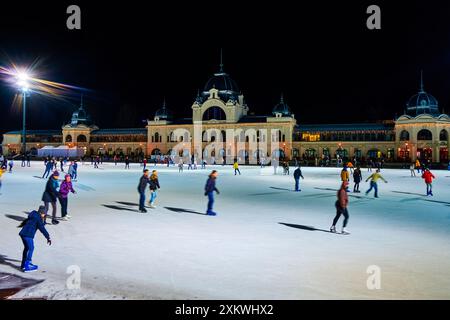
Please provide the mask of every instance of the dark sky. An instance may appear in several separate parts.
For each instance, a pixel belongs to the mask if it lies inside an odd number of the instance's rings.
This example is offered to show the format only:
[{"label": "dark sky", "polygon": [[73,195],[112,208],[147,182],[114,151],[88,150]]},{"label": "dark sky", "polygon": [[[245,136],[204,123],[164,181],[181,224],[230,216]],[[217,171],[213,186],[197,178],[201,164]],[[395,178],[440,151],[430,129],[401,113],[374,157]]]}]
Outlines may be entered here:
[{"label": "dark sky", "polygon": [[[252,5],[244,6],[242,1],[175,2],[165,1],[144,6],[142,1],[100,2],[95,6],[86,2],[78,2],[82,11],[82,31],[69,31],[66,27],[66,8],[71,2],[53,4],[37,1],[33,4],[3,4],[0,22],[0,65],[7,65],[9,60],[25,65],[37,59],[41,62],[39,73],[43,78],[86,88],[84,94],[88,110],[100,128],[142,126],[141,120],[153,116],[165,96],[168,105],[178,117],[189,117],[197,91],[218,68],[220,48],[224,50],[224,68],[239,85],[252,112],[267,115],[278,101],[281,91],[300,123],[350,122],[392,118],[401,113],[408,98],[418,91],[420,70],[424,69],[425,89],[437,98],[441,107],[450,110],[450,6],[447,1],[315,1],[311,4],[293,1],[278,1],[267,4],[251,1]],[[69,119],[81,91],[73,91],[73,100],[61,101],[33,95],[29,98],[28,129],[58,128]],[[0,82],[0,132],[21,128],[21,113],[11,107],[15,90]],[[379,4],[382,11],[382,30],[372,31],[366,28],[366,7],[371,4]]]}]

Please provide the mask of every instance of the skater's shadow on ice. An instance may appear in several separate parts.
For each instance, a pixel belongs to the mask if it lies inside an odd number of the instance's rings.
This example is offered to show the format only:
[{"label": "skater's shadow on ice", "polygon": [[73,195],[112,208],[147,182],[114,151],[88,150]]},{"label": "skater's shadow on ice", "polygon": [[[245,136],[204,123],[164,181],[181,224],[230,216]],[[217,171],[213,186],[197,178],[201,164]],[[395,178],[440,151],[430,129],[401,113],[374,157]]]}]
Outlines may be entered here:
[{"label": "skater's shadow on ice", "polygon": [[102,204],[102,206],[103,206],[110,209],[125,211],[138,212],[140,211],[137,210],[128,208],[114,205],[110,205]]},{"label": "skater's shadow on ice", "polygon": [[116,201],[116,203],[129,206],[139,206],[139,204],[137,203],[126,202],[120,201]]},{"label": "skater's shadow on ice", "polygon": [[87,186],[83,184],[78,184],[77,182],[76,186],[77,188],[82,190],[85,191],[95,191],[95,189],[91,187]]},{"label": "skater's shadow on ice", "polygon": [[[20,270],[20,263],[21,261],[13,259],[8,258],[4,255],[0,254],[0,265],[5,265],[11,267],[15,269]],[[19,265],[12,263],[13,262],[19,263]],[[0,280],[2,280],[1,278]]]},{"label": "skater's shadow on ice", "polygon": [[33,176],[34,178],[43,179],[45,179],[43,177],[39,176]]},{"label": "skater's shadow on ice", "polygon": [[426,197],[426,195],[418,193],[407,192],[401,191],[392,191],[393,193],[406,194],[419,196],[424,197]]},{"label": "skater's shadow on ice", "polygon": [[195,211],[188,209],[181,208],[169,207],[163,207],[166,209],[174,212],[181,213],[190,213],[202,215],[206,215],[207,214]]},{"label": "skater's shadow on ice", "polygon": [[270,187],[271,189],[280,190],[293,192],[296,190],[289,189],[287,188],[273,187],[272,186]]},{"label": "skater's shadow on ice", "polygon": [[25,220],[27,218],[20,216],[13,215],[7,214],[5,214],[6,217],[16,221],[21,222]]},{"label": "skater's shadow on ice", "polygon": [[[8,273],[0,272],[0,300],[7,299],[23,289],[36,285],[44,281],[44,280],[27,279],[17,275]],[[0,264],[2,260],[3,255],[0,255]],[[25,300],[29,300],[26,297]],[[34,300],[35,298],[31,298]]]},{"label": "skater's shadow on ice", "polygon": [[336,191],[337,193],[338,189],[328,188],[324,188],[314,187],[314,189],[320,190],[331,191]]},{"label": "skater's shadow on ice", "polygon": [[279,224],[289,227],[303,230],[310,231],[319,231],[328,233],[332,233],[328,230],[322,229],[318,229],[314,227],[301,225],[294,224],[284,223],[279,222]]}]

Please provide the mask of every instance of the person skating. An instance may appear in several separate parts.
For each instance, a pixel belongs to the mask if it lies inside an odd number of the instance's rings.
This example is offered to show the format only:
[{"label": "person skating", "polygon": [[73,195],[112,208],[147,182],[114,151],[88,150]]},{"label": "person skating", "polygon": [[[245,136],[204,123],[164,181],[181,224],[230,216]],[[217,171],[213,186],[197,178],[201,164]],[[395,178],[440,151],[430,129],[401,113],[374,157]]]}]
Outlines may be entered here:
[{"label": "person skating", "polygon": [[410,171],[411,177],[416,177],[415,168],[415,164],[413,163],[411,163],[410,167]]},{"label": "person skating", "polygon": [[300,193],[301,189],[299,189],[299,182],[300,176],[303,180],[305,178],[303,177],[300,165],[299,164],[295,171],[294,172],[293,174],[295,182],[295,191]]},{"label": "person skating", "polygon": [[354,171],[353,174],[354,183],[354,187],[353,192],[358,193],[360,193],[359,186],[360,183],[362,179],[362,174],[359,164]]},{"label": "person skating", "polygon": [[422,177],[424,180],[426,184],[427,197],[428,196],[433,196],[432,189],[432,180],[436,178],[431,172],[429,169],[425,169],[425,170],[422,175]]},{"label": "person skating", "polygon": [[21,163],[21,167],[25,167],[26,165],[26,157],[24,153],[21,157],[21,161],[22,159]]},{"label": "person skating", "polygon": [[153,170],[149,180],[150,197],[149,204],[151,208],[156,208],[156,207],[154,203],[157,196],[157,190],[161,188],[160,187],[158,176],[158,172],[155,170]]},{"label": "person skating", "polygon": [[419,159],[416,159],[415,164],[415,166],[418,174],[419,172],[420,174],[421,164],[420,162]]},{"label": "person skating", "polygon": [[14,162],[12,158],[11,158],[8,164],[9,168],[9,173],[12,173],[12,170],[14,166]]},{"label": "person skating", "polygon": [[331,227],[330,230],[332,233],[336,233],[336,225],[341,215],[345,216],[344,217],[344,220],[342,230],[342,234],[351,234],[345,229],[348,223],[349,218],[348,207],[348,203],[349,203],[347,191],[349,183],[348,181],[343,181],[340,188],[337,193],[337,200],[335,203],[336,210],[336,215],[334,219]]},{"label": "person skating", "polygon": [[372,180],[370,182],[370,187],[366,192],[365,194],[368,195],[371,191],[373,188],[375,193],[374,195],[376,199],[377,197],[378,199],[378,187],[377,183],[378,179],[382,179],[386,184],[388,182],[383,178],[379,172],[380,172],[380,169],[377,169],[376,172],[369,176],[366,180],[366,183],[368,180]]},{"label": "person skating", "polygon": [[48,178],[49,175],[53,168],[53,164],[50,160],[45,163],[45,171],[42,177],[43,178],[45,179]]},{"label": "person skating", "polygon": [[60,158],[60,168],[61,172],[64,172],[64,162],[63,158]]},{"label": "person skating", "polygon": [[56,215],[57,207],[56,203],[58,196],[58,191],[57,191],[59,184],[58,180],[59,174],[56,170],[48,180],[46,184],[45,190],[42,197],[42,201],[44,202],[45,208],[45,212],[47,215],[50,203],[52,207],[52,224],[56,224],[55,225],[59,223],[56,219]]},{"label": "person skating", "polygon": [[143,169],[146,169],[147,164],[147,160],[145,157],[143,160]]},{"label": "person skating", "polygon": [[367,170],[368,172],[372,172],[373,163],[372,159],[369,158],[367,164]]},{"label": "person skating", "polygon": [[130,169],[130,160],[128,156],[125,158],[125,169]]},{"label": "person skating", "polygon": [[216,187],[216,181],[218,174],[217,170],[213,170],[209,176],[205,186],[205,196],[208,196],[208,202],[206,215],[214,216],[217,215],[213,210],[214,200],[214,191],[218,194],[220,194],[219,190]]},{"label": "person skating", "polygon": [[26,155],[27,167],[31,167],[31,157],[29,153]]},{"label": "person skating", "polygon": [[46,211],[44,206],[40,206],[38,211],[33,210],[33,211],[29,213],[28,218],[23,221],[18,227],[23,229],[19,233],[20,236],[24,245],[21,264],[21,270],[24,272],[30,272],[38,270],[38,266],[33,264],[32,260],[34,249],[34,239],[37,229],[41,232],[47,240],[47,244],[51,245],[51,241],[50,236],[46,229],[44,224],[45,222]]},{"label": "person skating", "polygon": [[234,171],[234,175],[237,175],[238,172],[240,176],[241,174],[239,169],[239,165],[237,161],[238,160],[235,160],[233,166]]},{"label": "person skating", "polygon": [[184,166],[183,161],[181,158],[178,165],[179,171],[179,172],[183,172]]},{"label": "person skating", "polygon": [[[341,172],[340,177],[341,175],[341,180],[342,182],[346,181],[349,182],[349,176],[350,176],[346,166],[344,164],[344,166]],[[349,192],[348,188],[347,191],[348,192]]]},{"label": "person skating", "polygon": [[[2,177],[3,175],[6,171],[4,168],[0,167],[0,190],[1,192],[2,185]],[[1,193],[0,194],[1,196]]]},{"label": "person skating", "polygon": [[68,200],[68,195],[71,191],[74,195],[76,192],[73,188],[71,180],[71,176],[68,174],[65,175],[65,179],[61,184],[59,191],[58,198],[60,202],[61,208],[61,214],[62,220],[67,221],[71,216],[67,214]]},{"label": "person skating", "polygon": [[146,187],[149,182],[149,176],[148,178],[149,172],[149,170],[148,169],[144,169],[143,172],[143,174],[140,179],[138,186],[138,192],[140,196],[139,201],[139,211],[142,213],[146,213],[147,211],[145,208],[145,195]]}]

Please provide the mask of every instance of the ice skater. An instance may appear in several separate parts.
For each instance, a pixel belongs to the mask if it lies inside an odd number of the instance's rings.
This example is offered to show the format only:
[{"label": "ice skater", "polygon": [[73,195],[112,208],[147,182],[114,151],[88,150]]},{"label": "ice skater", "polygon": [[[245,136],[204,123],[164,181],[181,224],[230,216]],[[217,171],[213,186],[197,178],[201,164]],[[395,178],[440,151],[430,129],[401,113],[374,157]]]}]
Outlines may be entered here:
[{"label": "ice skater", "polygon": [[235,160],[233,166],[234,171],[234,175],[237,175],[238,172],[240,176],[241,174],[241,173],[239,169],[239,165],[237,160]]},{"label": "ice skater", "polygon": [[366,183],[368,180],[372,180],[370,182],[370,187],[366,192],[365,194],[367,195],[372,191],[370,190],[374,189],[374,193],[375,198],[378,198],[378,187],[377,183],[378,179],[382,179],[386,184],[388,182],[383,178],[379,172],[380,172],[380,169],[377,169],[376,172],[369,176],[366,180]]},{"label": "ice skater", "polygon": [[62,220],[67,221],[71,216],[67,214],[68,200],[68,196],[69,192],[76,194],[76,192],[73,188],[71,180],[71,176],[69,174],[65,174],[65,179],[62,183],[59,189],[58,197],[61,207],[61,214]]},{"label": "ice skater", "polygon": [[53,168],[53,164],[52,161],[48,160],[49,161],[46,161],[45,165],[45,169],[44,173],[42,177],[44,179],[48,178],[49,175]]},{"label": "ice skater", "polygon": [[9,168],[9,173],[12,173],[12,170],[14,166],[14,162],[12,158],[11,158],[8,164]]},{"label": "ice skater", "polygon": [[332,225],[329,232],[336,233],[336,225],[341,215],[345,216],[344,217],[344,221],[343,223],[342,232],[341,233],[346,235],[351,234],[345,229],[348,223],[349,218],[348,207],[348,203],[349,203],[347,191],[349,183],[348,181],[343,181],[340,188],[337,193],[337,200],[335,203],[336,210],[336,215],[333,221]]},{"label": "ice skater", "polygon": [[130,160],[128,156],[125,158],[125,169],[130,169]]},{"label": "ice skater", "polygon": [[[349,173],[347,169],[347,167],[345,164],[341,172],[340,177],[341,175],[341,180],[342,182],[346,181],[349,182]],[[348,188],[347,191],[348,192],[349,192]]]},{"label": "ice skater", "polygon": [[146,213],[147,211],[145,208],[145,195],[146,187],[149,182],[149,176],[148,178],[149,172],[148,168],[143,170],[143,174],[141,177],[139,181],[138,187],[137,189],[140,196],[139,201],[139,211],[142,213]]},{"label": "ice skater", "polygon": [[415,164],[413,163],[411,163],[410,167],[410,171],[411,177],[416,177],[415,168]]},{"label": "ice skater", "polygon": [[23,221],[18,227],[23,229],[19,233],[20,236],[24,245],[21,264],[21,270],[24,272],[30,272],[38,270],[38,266],[33,264],[32,260],[34,249],[34,239],[37,229],[41,232],[47,240],[47,244],[51,245],[51,241],[50,236],[46,229],[44,224],[45,220],[46,212],[44,206],[40,206],[38,211],[33,210],[33,211],[29,213],[28,218]]},{"label": "ice skater", "polygon": [[25,167],[26,165],[26,157],[24,153],[21,157],[22,162],[21,163],[21,167]]},{"label": "ice skater", "polygon": [[216,182],[218,174],[217,170],[213,170],[209,176],[205,186],[205,196],[208,196],[208,202],[206,215],[215,216],[218,214],[213,211],[214,199],[214,191],[218,194],[220,194],[219,190],[216,187]]},{"label": "ice skater", "polygon": [[353,192],[358,193],[360,193],[359,186],[359,185],[362,180],[362,174],[359,164],[354,171],[353,174],[354,185]]},{"label": "ice skater", "polygon": [[59,223],[56,218],[57,205],[56,203],[58,196],[58,190],[59,184],[58,180],[59,174],[56,170],[48,180],[42,198],[43,203],[44,201],[45,208],[45,212],[47,215],[49,208],[49,204],[51,204],[52,208],[52,219],[51,223],[55,225]]},{"label": "ice skater", "polygon": [[429,169],[425,169],[425,170],[422,175],[423,180],[424,179],[426,186],[427,196],[433,196],[432,189],[432,180],[436,178],[431,172]]},{"label": "ice skater", "polygon": [[295,171],[294,172],[293,174],[295,182],[295,190],[296,192],[300,192],[302,190],[299,188],[299,184],[300,176],[303,180],[305,178],[303,177],[300,165],[299,164]]},{"label": "ice skater", "polygon": [[29,153],[26,155],[27,167],[31,167],[31,156]]},{"label": "ice skater", "polygon": [[181,158],[178,165],[179,171],[179,172],[183,172],[184,166],[183,160]]},{"label": "ice skater", "polygon": [[155,203],[154,205],[157,195],[157,190],[161,188],[160,187],[158,176],[158,172],[155,170],[153,170],[149,180],[150,197],[149,204],[151,208],[156,208]]},{"label": "ice skater", "polygon": [[6,171],[4,168],[0,167],[0,194],[1,196],[2,181],[2,177],[3,175]]}]

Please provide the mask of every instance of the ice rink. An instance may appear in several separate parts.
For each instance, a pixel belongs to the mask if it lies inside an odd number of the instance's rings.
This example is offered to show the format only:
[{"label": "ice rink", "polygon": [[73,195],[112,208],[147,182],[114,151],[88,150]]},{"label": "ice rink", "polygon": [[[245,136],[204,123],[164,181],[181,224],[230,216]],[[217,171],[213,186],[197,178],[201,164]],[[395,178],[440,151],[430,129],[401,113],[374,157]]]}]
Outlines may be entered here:
[{"label": "ice rink", "polygon": [[[29,278],[46,280],[41,283],[18,293],[15,297],[45,297],[49,299],[285,299],[450,299],[450,171],[433,171],[437,178],[433,184],[434,197],[426,197],[424,179],[410,177],[409,170],[382,170],[388,183],[379,182],[380,198],[363,195],[369,184],[363,181],[360,194],[350,193],[350,219],[348,229],[352,235],[333,234],[328,232],[335,210],[336,191],[340,184],[339,168],[303,168],[302,192],[293,192],[292,166],[290,176],[274,175],[272,168],[240,167],[242,176],[234,176],[231,166],[215,166],[219,173],[217,186],[221,193],[216,196],[215,210],[219,216],[205,216],[207,199],[202,192],[211,169],[179,172],[177,167],[158,166],[161,187],[156,202],[157,207],[142,215],[137,211],[138,195],[136,189],[143,168],[138,164],[131,164],[131,170],[125,170],[123,164],[104,164],[94,170],[90,164],[79,165],[79,179],[73,184],[77,194],[69,197],[69,213],[73,218],[56,226],[46,225],[54,243],[49,248],[40,232],[36,234],[34,263],[40,266],[37,272],[24,274],[19,270],[22,247],[17,226],[29,210],[39,207],[46,180],[39,178],[44,170],[43,162],[33,162],[31,168],[21,168],[17,161],[12,174],[4,173],[0,199],[0,272],[13,273]],[[368,289],[367,284],[369,265],[380,269],[380,289]],[[81,289],[67,287],[70,265],[81,269]],[[363,179],[369,175],[363,168]]]}]

